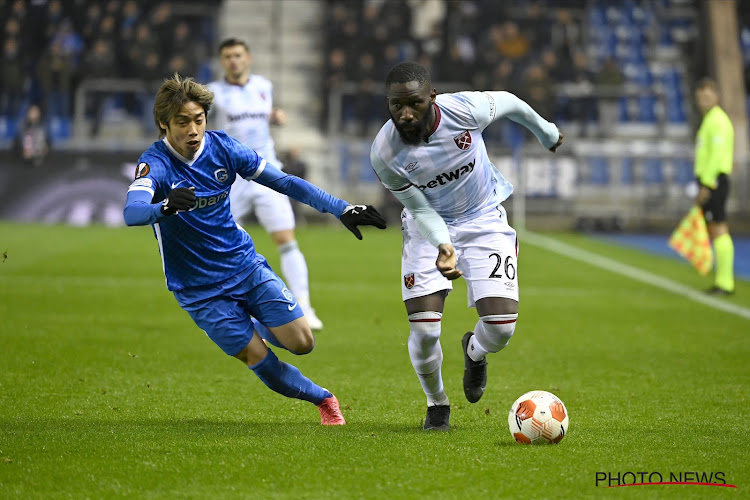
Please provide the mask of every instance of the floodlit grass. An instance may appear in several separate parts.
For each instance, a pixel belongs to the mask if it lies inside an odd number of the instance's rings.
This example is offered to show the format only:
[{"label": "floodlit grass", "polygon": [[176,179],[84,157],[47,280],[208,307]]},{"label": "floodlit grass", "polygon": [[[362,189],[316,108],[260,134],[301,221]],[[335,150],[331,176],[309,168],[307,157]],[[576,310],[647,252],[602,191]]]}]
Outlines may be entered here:
[{"label": "floodlit grass", "polygon": [[[79,228],[0,224],[0,250],[8,254],[0,269],[0,498],[237,498],[719,498],[745,496],[750,489],[749,430],[750,320],[709,308],[685,298],[521,242],[520,264],[521,304],[517,332],[507,350],[490,358],[488,389],[479,404],[468,404],[462,395],[460,336],[475,324],[476,313],[466,307],[465,286],[460,281],[449,298],[443,320],[444,380],[452,405],[452,432],[426,434],[421,428],[426,403],[406,352],[408,328],[400,294],[400,233],[396,230],[365,230],[364,242],[335,227],[299,229],[297,234],[309,265],[314,306],[325,324],[312,354],[299,357],[277,350],[280,357],[338,396],[349,425],[342,428],[322,428],[315,406],[273,394],[238,361],[223,355],[192,322],[165,288],[156,243],[149,228]],[[527,447],[515,444],[507,428],[507,411],[517,396],[531,389],[547,389],[562,398],[571,414],[569,433],[559,446]],[[578,235],[562,234],[551,236],[701,290],[711,284],[681,262],[614,246]],[[660,472],[668,482],[670,473],[719,473],[738,489],[707,486],[645,486],[605,489],[595,483],[596,473]],[[250,227],[259,248],[275,268],[278,259],[266,234]],[[732,303],[750,308],[750,285],[740,282]]]}]

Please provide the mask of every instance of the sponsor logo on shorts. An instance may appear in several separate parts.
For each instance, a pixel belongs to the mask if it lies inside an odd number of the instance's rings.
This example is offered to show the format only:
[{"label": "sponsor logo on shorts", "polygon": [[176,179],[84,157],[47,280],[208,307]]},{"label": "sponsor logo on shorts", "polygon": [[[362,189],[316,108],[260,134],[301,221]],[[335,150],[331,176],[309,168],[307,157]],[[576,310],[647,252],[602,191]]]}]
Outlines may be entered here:
[{"label": "sponsor logo on shorts", "polygon": [[404,284],[407,289],[412,289],[415,284],[415,277],[414,273],[409,273],[411,274],[404,275]]},{"label": "sponsor logo on shorts", "polygon": [[283,287],[282,292],[283,296],[290,302],[292,302],[293,303],[287,306],[287,307],[289,311],[293,311],[298,305],[293,295],[288,289],[289,288]]},{"label": "sponsor logo on shorts", "polygon": [[504,285],[505,285],[507,289],[511,290],[515,288],[515,284],[513,282],[509,281],[507,282],[505,282]]}]

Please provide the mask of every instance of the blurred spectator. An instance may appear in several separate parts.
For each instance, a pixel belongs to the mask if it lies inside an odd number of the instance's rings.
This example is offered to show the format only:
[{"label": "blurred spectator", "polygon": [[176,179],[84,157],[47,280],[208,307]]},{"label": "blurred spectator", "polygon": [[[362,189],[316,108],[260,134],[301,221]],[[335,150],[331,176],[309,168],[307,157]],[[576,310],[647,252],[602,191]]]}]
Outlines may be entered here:
[{"label": "blurred spectator", "polygon": [[62,1],[58,0],[51,0],[46,4],[47,7],[43,24],[45,29],[45,39],[50,39],[58,29],[59,25],[65,17]]},{"label": "blurred spectator", "polygon": [[581,130],[585,133],[597,118],[596,99],[594,95],[594,76],[588,67],[588,60],[585,53],[579,51],[573,57],[573,62],[567,87],[570,100],[567,111],[568,118],[580,124]]},{"label": "blurred spectator", "polygon": [[187,57],[180,53],[176,53],[169,58],[167,62],[166,69],[164,73],[165,78],[176,73],[182,76],[189,77],[193,75],[192,70],[189,65]]},{"label": "blurred spectator", "polygon": [[569,65],[561,65],[558,57],[554,50],[548,48],[543,50],[541,56],[541,62],[548,77],[554,82],[558,82],[569,81],[573,79],[573,73],[570,69]]},{"label": "blurred spectator", "polygon": [[502,26],[502,31],[499,40],[496,40],[496,50],[504,57],[514,60],[518,60],[524,57],[529,53],[530,47],[529,39],[521,32],[517,24],[512,21],[507,21]]},{"label": "blurred spectator", "polygon": [[322,124],[324,129],[333,124],[329,123],[330,103],[332,92],[340,87],[342,83],[348,81],[347,54],[340,48],[335,48],[329,52],[326,63],[326,66],[323,98],[324,102],[322,117]]},{"label": "blurred spectator", "polygon": [[33,166],[38,166],[42,164],[49,150],[49,142],[47,133],[43,125],[42,117],[40,108],[36,105],[31,105],[27,110],[25,119],[16,136],[14,144],[14,149],[17,157],[24,162]]},{"label": "blurred spectator", "polygon": [[358,90],[354,97],[354,116],[358,123],[360,136],[364,137],[367,136],[369,126],[376,116],[376,85],[380,84],[375,64],[375,59],[370,52],[362,52],[359,57],[357,69],[354,74],[354,78],[358,86]]},{"label": "blurred spectator", "polygon": [[162,50],[162,59],[166,60],[171,54],[168,53],[168,49],[169,39],[171,35],[172,10],[170,5],[165,2],[160,2],[153,9],[149,17],[149,21],[152,33],[156,38]]},{"label": "blurred spectator", "polygon": [[598,106],[599,128],[600,134],[604,136],[610,136],[614,126],[618,120],[619,110],[619,98],[623,91],[623,86],[625,82],[625,77],[617,62],[611,57],[605,60],[596,77],[596,83],[598,87],[599,97],[597,101]]},{"label": "blurred spectator", "polygon": [[161,57],[158,43],[153,37],[150,25],[146,21],[142,21],[135,27],[135,39],[127,48],[125,52],[125,65],[127,69],[127,77],[140,77],[147,57],[152,54],[156,54],[159,61],[161,61]]},{"label": "blurred spectator", "polygon": [[407,0],[407,4],[411,10],[411,18],[410,33],[413,38],[418,41],[423,41],[432,35],[434,25],[442,25],[446,12],[445,0]]},{"label": "blurred spectator", "polygon": [[136,27],[141,15],[141,11],[138,3],[134,0],[127,0],[124,4],[122,8],[120,24],[120,39],[123,43],[127,43],[131,41],[135,38],[135,33]]},{"label": "blurred spectator", "polygon": [[0,61],[2,68],[0,72],[0,115],[6,115],[14,118],[18,113],[20,103],[22,98],[26,76],[23,62],[17,40],[13,38],[6,38],[3,45],[2,57]]},{"label": "blurred spectator", "polygon": [[556,14],[556,19],[549,24],[549,36],[552,50],[558,54],[560,62],[564,65],[572,62],[574,57],[574,53],[580,49],[582,45],[582,39],[581,28],[573,17],[571,11],[567,9],[559,9]]},{"label": "blurred spectator", "polygon": [[59,43],[61,49],[65,56],[70,58],[75,67],[78,65],[80,56],[84,49],[84,40],[75,30],[72,21],[68,18],[64,18],[59,23],[51,38],[51,43]]},{"label": "blurred spectator", "polygon": [[520,93],[523,99],[544,118],[549,120],[553,119],[554,107],[554,92],[552,84],[547,75],[543,67],[539,64],[530,64],[527,69],[521,86],[522,90]]},{"label": "blurred spectator", "polygon": [[[207,57],[205,46],[200,43],[197,38],[191,35],[191,29],[189,24],[185,21],[178,21],[174,27],[172,37],[169,41],[169,53],[181,56],[184,60],[184,68],[178,72],[182,75],[195,77],[198,69],[199,62],[205,60]],[[172,75],[174,71],[168,73]]]},{"label": "blurred spectator", "polygon": [[491,78],[491,84],[486,88],[489,90],[505,90],[515,94],[517,91],[515,72],[515,67],[513,62],[506,59],[501,62],[495,69]]},{"label": "blurred spectator", "polygon": [[90,45],[98,34],[99,28],[103,14],[101,6],[98,2],[92,2],[87,7],[86,12],[83,18],[81,26],[81,33],[84,39],[85,43]]},{"label": "blurred spectator", "polygon": [[70,110],[71,93],[73,86],[73,80],[76,68],[71,54],[64,51],[62,44],[58,41],[52,41],[42,55],[37,65],[37,74],[41,90],[46,114],[50,117],[70,117]]},{"label": "blurred spectator", "polygon": [[[112,42],[105,38],[99,38],[94,42],[93,46],[86,55],[83,68],[86,78],[94,79],[103,78],[116,78],[118,75],[118,66],[114,54]],[[87,108],[89,114],[92,118],[90,133],[91,137],[96,137],[99,133],[103,115],[104,104],[109,96],[109,93],[105,91],[94,91],[89,93],[89,100]]]}]

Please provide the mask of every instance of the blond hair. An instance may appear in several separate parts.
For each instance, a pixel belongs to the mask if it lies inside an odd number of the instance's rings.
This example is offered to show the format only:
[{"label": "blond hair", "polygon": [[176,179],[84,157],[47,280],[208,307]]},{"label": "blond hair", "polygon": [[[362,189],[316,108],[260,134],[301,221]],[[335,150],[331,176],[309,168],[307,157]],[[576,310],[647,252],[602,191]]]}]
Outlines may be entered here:
[{"label": "blond hair", "polygon": [[170,78],[166,79],[157,92],[153,109],[153,113],[156,126],[159,130],[159,138],[166,136],[166,129],[162,128],[161,124],[169,124],[170,120],[176,115],[183,106],[189,102],[195,102],[201,106],[207,115],[212,106],[214,93],[204,85],[197,83],[191,78],[183,78],[177,72]]}]

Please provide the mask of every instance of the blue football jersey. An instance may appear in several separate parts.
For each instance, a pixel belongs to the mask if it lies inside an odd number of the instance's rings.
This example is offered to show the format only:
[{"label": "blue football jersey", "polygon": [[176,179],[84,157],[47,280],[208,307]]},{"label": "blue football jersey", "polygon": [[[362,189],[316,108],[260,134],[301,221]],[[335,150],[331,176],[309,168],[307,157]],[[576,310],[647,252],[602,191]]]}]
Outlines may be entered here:
[{"label": "blue football jersey", "polygon": [[[348,204],[300,178],[286,174],[269,164],[254,151],[222,131],[206,131],[200,147],[192,159],[184,158],[164,139],[153,144],[139,159],[134,180],[129,187],[124,213],[125,222],[129,225],[152,224],[161,255],[168,288],[173,291],[222,282],[243,272],[263,261],[256,252],[249,234],[236,224],[230,212],[229,191],[237,175],[279,191],[324,213],[330,213],[339,218]],[[171,190],[179,187],[194,188],[197,200],[190,210],[166,217],[161,212],[161,204]]]},{"label": "blue football jersey", "polygon": [[236,224],[229,209],[229,192],[237,174],[251,178],[265,161],[254,152],[222,132],[207,131],[201,148],[192,161],[182,157],[165,141],[157,141],[139,157],[135,179],[128,191],[146,191],[152,195],[151,203],[161,203],[171,190],[178,187],[194,187],[197,200],[193,209],[160,219],[152,224],[162,258],[168,289],[174,290],[220,282],[253,265],[258,257],[249,234]]}]

